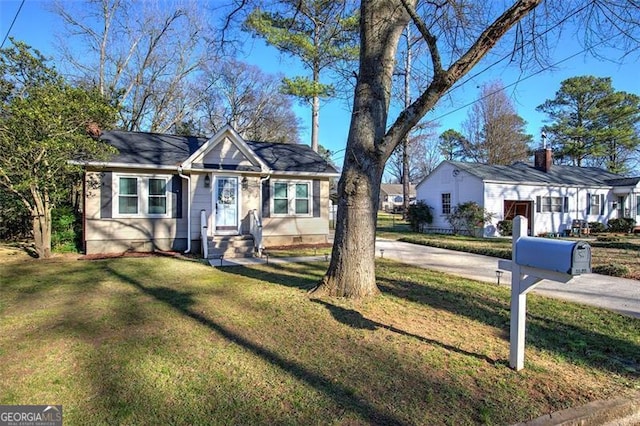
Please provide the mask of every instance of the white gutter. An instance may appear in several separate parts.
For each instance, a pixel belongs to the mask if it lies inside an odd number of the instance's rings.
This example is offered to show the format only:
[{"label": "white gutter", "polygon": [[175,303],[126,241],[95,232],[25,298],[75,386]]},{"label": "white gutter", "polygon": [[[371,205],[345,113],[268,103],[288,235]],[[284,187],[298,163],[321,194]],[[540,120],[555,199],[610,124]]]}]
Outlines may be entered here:
[{"label": "white gutter", "polygon": [[179,177],[187,180],[188,185],[187,196],[187,250],[183,253],[188,254],[191,250],[191,205],[190,201],[191,185],[191,180],[190,176],[183,175],[182,173],[183,169],[180,165],[177,169]]}]

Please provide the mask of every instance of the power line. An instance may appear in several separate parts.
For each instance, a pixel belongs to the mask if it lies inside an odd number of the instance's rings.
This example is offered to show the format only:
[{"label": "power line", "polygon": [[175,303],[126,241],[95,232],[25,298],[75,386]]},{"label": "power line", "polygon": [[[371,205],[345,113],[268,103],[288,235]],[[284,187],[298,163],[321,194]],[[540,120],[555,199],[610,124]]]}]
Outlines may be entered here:
[{"label": "power line", "polygon": [[[552,25],[550,25],[548,29],[535,36],[529,41],[523,44],[522,47],[534,43],[536,39],[538,39],[542,37],[564,23],[569,19],[586,9],[590,5],[594,3],[591,1],[583,6],[577,8]],[[468,83],[472,80],[489,70],[496,65],[513,56],[513,52],[509,52],[497,60],[464,80],[453,85],[446,93],[450,93],[454,90]]]},{"label": "power line", "polygon": [[600,45],[609,40],[604,40],[600,42],[585,48],[555,63],[545,67],[533,73],[518,79],[518,80],[503,87],[502,89],[494,91],[464,105],[437,117],[430,121],[436,121],[468,107],[501,91],[502,90],[516,85],[523,81],[527,80],[541,73],[557,66]]},{"label": "power line", "polygon": [[22,0],[20,5],[6,34],[1,44],[0,45],[0,49],[3,47],[9,35],[24,4],[26,0]]}]

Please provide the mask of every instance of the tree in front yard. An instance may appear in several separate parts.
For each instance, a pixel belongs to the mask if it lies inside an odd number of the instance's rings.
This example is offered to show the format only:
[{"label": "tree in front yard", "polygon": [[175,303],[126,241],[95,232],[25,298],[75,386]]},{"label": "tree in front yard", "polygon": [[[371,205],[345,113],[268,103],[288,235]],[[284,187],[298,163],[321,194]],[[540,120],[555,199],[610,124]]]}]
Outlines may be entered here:
[{"label": "tree in front yard", "polygon": [[469,202],[461,203],[455,206],[452,211],[447,217],[447,220],[451,226],[455,235],[462,231],[467,233],[470,235],[474,235],[476,229],[483,228],[485,224],[491,221],[493,215],[477,203],[471,201]]},{"label": "tree in front yard", "polygon": [[110,151],[106,146],[89,136],[88,129],[94,130],[113,124],[116,112],[96,90],[74,87],[66,83],[54,69],[47,66],[45,58],[37,51],[20,42],[13,42],[14,46],[0,51],[0,101],[2,105],[0,116],[0,185],[27,208],[32,218],[33,234],[36,251],[40,258],[51,257],[51,210],[66,197],[71,189],[70,178],[80,170],[68,163],[73,159],[82,160],[104,158]]},{"label": "tree in front yard", "polygon": [[[360,59],[342,174],[338,186],[339,199],[334,244],[329,268],[315,292],[319,294],[357,298],[378,294],[375,273],[375,233],[381,181],[385,165],[391,154],[404,138],[453,86],[488,54],[512,28],[517,27],[505,44],[514,49],[507,57],[517,62],[536,58],[540,47],[558,35],[554,30],[570,18],[582,23],[579,28],[603,42],[613,42],[623,27],[627,32],[617,40],[632,42],[628,36],[637,34],[638,6],[623,2],[604,1],[592,2],[544,2],[545,7],[539,7],[543,0],[520,0],[512,2],[477,2],[455,1],[439,2],[408,0],[373,0],[360,2]],[[399,112],[395,119],[390,114],[391,87],[397,60],[398,45],[402,32],[409,23],[416,28],[427,48],[430,66],[429,79],[419,90],[411,104]],[[610,14],[599,13],[601,2],[616,12],[614,23]],[[568,17],[558,22],[559,15]]]}]

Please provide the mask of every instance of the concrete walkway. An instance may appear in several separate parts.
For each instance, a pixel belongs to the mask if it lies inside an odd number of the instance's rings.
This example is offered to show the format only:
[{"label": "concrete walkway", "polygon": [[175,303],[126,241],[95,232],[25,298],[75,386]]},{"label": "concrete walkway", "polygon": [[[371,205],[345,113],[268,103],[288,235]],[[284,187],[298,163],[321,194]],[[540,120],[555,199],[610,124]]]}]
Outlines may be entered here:
[{"label": "concrete walkway", "polygon": [[[595,274],[585,274],[575,277],[566,284],[546,280],[542,281],[532,292],[547,296],[600,307],[640,318],[640,281]],[[376,239],[376,257],[380,256],[416,266],[448,273],[481,281],[497,284],[496,270],[498,270],[498,259],[491,257],[383,239]],[[500,280],[500,285],[510,286],[511,280],[511,273],[505,270]]]},{"label": "concrete walkway", "polygon": [[[584,274],[576,277],[566,284],[544,280],[532,291],[537,294],[600,307],[640,318],[640,281],[595,274]],[[411,265],[443,272],[493,284],[497,284],[496,270],[498,270],[498,259],[491,257],[383,239],[376,239],[376,258],[381,256]],[[266,258],[219,259],[210,260],[211,266],[247,266],[267,263]],[[327,260],[324,255],[307,257],[269,258],[269,263],[314,262]],[[503,271],[499,285],[510,286],[511,280],[511,272]]]}]

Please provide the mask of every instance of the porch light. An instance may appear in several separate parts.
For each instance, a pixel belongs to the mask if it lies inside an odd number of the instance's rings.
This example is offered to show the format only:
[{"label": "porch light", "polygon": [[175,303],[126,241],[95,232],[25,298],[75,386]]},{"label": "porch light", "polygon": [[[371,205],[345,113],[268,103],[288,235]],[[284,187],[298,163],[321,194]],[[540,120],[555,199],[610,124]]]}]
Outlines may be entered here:
[{"label": "porch light", "polygon": [[206,188],[210,188],[211,184],[211,179],[210,175],[207,174],[204,179],[204,187]]},{"label": "porch light", "polygon": [[241,186],[243,190],[247,190],[248,188],[248,180],[246,176],[244,176],[241,181]]}]

